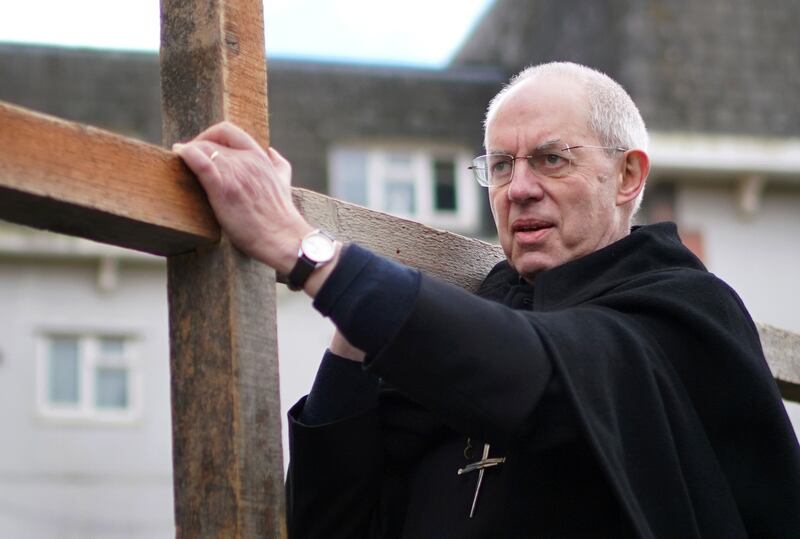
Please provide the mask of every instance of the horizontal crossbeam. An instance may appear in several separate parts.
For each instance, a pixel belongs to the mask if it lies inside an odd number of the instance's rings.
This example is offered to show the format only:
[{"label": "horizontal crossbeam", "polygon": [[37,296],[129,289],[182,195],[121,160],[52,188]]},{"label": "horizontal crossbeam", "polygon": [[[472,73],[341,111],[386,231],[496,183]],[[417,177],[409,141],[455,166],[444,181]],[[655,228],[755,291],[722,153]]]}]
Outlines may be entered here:
[{"label": "horizontal crossbeam", "polygon": [[432,228],[417,222],[397,217],[351,204],[311,191],[294,188],[293,195],[295,204],[308,221],[329,231],[343,241],[356,242],[379,254],[392,258],[468,290],[475,291],[490,269],[504,257],[501,247],[479,240]]},{"label": "horizontal crossbeam", "polygon": [[70,122],[0,102],[0,219],[160,255],[167,255],[190,251],[201,245],[219,241],[220,231],[206,198],[193,176],[176,155],[159,147],[77,123]]}]

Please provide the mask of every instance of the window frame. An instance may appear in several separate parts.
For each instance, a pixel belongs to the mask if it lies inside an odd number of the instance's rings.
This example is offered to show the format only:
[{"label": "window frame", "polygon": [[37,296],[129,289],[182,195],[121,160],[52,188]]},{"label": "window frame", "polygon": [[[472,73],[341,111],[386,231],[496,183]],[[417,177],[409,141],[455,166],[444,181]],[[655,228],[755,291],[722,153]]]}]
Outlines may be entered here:
[{"label": "window frame", "polygon": [[[339,173],[335,168],[338,152],[361,152],[365,157],[366,207],[385,212],[385,187],[390,177],[390,156],[394,154],[407,154],[411,157],[410,169],[413,175],[414,195],[414,212],[390,212],[396,216],[417,221],[427,225],[469,234],[480,232],[480,191],[468,169],[472,156],[466,148],[452,145],[400,142],[384,142],[370,143],[348,142],[332,146],[328,153],[328,185],[331,196],[344,199],[338,184],[345,181],[339,178]],[[435,196],[435,161],[448,160],[453,161],[456,198],[456,210],[437,210]]]},{"label": "window frame", "polygon": [[[142,373],[140,357],[140,337],[134,333],[125,331],[82,331],[55,329],[37,330],[35,337],[36,383],[36,409],[39,417],[64,423],[117,424],[126,425],[136,422],[142,415]],[[59,337],[75,338],[78,342],[78,397],[76,405],[67,405],[55,404],[50,400],[50,347],[53,339]],[[127,406],[123,408],[105,408],[97,406],[96,397],[97,369],[104,367],[124,367],[127,373],[126,387],[127,393]],[[123,339],[123,352],[119,358],[102,357],[101,342],[104,338]]]}]

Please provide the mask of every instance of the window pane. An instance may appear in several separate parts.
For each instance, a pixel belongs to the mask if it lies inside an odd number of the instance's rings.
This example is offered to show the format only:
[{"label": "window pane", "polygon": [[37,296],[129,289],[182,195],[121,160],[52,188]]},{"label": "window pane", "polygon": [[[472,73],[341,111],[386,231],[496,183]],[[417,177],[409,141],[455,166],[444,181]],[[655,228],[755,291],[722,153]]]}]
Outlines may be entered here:
[{"label": "window pane", "polygon": [[435,209],[439,211],[457,211],[457,197],[455,175],[455,163],[451,160],[434,160],[434,199]]},{"label": "window pane", "polygon": [[96,406],[99,408],[126,408],[128,405],[128,373],[126,369],[120,368],[115,368],[101,367],[96,369],[96,386],[95,390],[96,400]]},{"label": "window pane", "polygon": [[50,346],[48,382],[48,398],[51,403],[58,404],[77,404],[79,399],[79,347],[78,339],[74,337],[53,337],[50,341]]},{"label": "window pane", "polygon": [[112,356],[122,356],[124,353],[125,340],[120,337],[104,337],[100,339],[100,349],[101,355],[105,357]]},{"label": "window pane", "polygon": [[410,168],[412,164],[412,158],[411,154],[403,152],[388,152],[386,155],[386,163],[389,168],[395,168],[399,169],[406,170]]},{"label": "window pane", "polygon": [[367,157],[365,152],[356,150],[340,150],[333,153],[331,176],[331,191],[333,196],[352,203],[367,206]]},{"label": "window pane", "polygon": [[391,181],[384,184],[384,211],[392,213],[406,214],[410,215],[415,213],[415,190],[413,181]]}]

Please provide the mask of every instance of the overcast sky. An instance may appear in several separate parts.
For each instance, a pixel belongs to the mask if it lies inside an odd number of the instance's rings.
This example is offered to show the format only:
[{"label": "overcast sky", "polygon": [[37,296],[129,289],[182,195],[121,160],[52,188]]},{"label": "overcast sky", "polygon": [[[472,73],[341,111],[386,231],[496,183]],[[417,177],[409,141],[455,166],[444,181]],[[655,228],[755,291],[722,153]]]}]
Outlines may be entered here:
[{"label": "overcast sky", "polygon": [[[264,0],[267,55],[416,65],[438,67],[446,63],[478,18],[493,1],[486,0]],[[139,50],[157,50],[159,45],[159,0],[0,0],[0,42],[22,42]]]}]

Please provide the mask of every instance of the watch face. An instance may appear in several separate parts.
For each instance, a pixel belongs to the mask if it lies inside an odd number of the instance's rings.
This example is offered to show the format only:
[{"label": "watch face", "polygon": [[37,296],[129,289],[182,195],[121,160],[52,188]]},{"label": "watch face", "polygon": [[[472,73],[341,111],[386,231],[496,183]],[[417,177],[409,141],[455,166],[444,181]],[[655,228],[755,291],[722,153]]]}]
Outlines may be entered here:
[{"label": "watch face", "polygon": [[330,260],[334,254],[334,242],[332,238],[320,232],[307,235],[302,242],[302,250],[304,255],[315,262],[324,262]]}]

